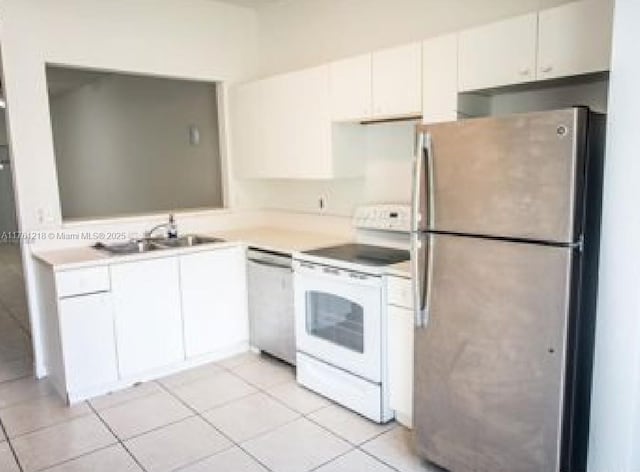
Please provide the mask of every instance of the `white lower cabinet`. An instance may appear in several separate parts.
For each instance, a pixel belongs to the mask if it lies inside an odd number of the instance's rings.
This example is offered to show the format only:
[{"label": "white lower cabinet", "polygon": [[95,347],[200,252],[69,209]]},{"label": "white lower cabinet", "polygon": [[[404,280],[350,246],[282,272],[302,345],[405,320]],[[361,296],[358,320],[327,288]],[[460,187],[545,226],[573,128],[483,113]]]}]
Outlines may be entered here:
[{"label": "white lower cabinet", "polygon": [[187,359],[219,351],[233,349],[244,343],[248,343],[249,333],[247,307],[245,254],[241,246],[187,255],[180,257],[180,281],[181,285],[185,348]]},{"label": "white lower cabinet", "polygon": [[176,363],[185,359],[184,350],[178,263],[177,256],[111,265],[111,282],[114,305],[118,363],[121,377],[126,378]]},{"label": "white lower cabinet", "polygon": [[394,411],[398,422],[408,427],[412,427],[413,421],[414,334],[414,314],[411,304],[410,294],[411,280],[398,277],[388,277],[388,298],[390,303],[387,307],[388,327],[388,361],[389,383],[389,400],[390,406]]},{"label": "white lower cabinet", "polygon": [[65,376],[67,391],[79,396],[84,392],[89,392],[118,381],[118,373],[114,329],[114,316],[110,293],[106,292],[64,298],[59,301],[59,312],[61,344],[65,368]]},{"label": "white lower cabinet", "polygon": [[46,373],[55,389],[69,402],[73,403],[123,388],[132,384],[222,358],[248,349],[249,333],[245,247],[239,245],[203,249],[195,252],[162,255],[154,252],[149,259],[122,261],[113,260],[108,264],[56,271],[50,264],[37,263],[36,270],[41,301]]}]

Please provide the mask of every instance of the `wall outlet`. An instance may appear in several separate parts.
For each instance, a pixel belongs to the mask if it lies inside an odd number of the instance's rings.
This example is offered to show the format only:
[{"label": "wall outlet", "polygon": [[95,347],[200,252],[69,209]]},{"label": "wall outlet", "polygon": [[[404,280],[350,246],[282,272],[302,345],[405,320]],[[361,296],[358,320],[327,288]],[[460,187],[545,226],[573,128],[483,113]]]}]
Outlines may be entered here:
[{"label": "wall outlet", "polygon": [[326,196],[321,195],[318,199],[318,208],[321,213],[325,211],[326,207]]}]

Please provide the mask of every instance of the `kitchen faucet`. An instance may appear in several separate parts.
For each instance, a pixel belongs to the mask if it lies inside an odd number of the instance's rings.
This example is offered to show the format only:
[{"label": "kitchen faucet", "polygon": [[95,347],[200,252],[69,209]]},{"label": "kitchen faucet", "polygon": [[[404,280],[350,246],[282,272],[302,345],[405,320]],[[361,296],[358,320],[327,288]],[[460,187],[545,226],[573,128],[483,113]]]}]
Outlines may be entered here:
[{"label": "kitchen faucet", "polygon": [[174,214],[169,214],[169,218],[168,222],[159,224],[155,226],[149,230],[144,233],[145,239],[151,239],[154,232],[161,228],[167,228],[167,238],[172,239],[177,238],[178,234],[177,226],[175,222]]}]

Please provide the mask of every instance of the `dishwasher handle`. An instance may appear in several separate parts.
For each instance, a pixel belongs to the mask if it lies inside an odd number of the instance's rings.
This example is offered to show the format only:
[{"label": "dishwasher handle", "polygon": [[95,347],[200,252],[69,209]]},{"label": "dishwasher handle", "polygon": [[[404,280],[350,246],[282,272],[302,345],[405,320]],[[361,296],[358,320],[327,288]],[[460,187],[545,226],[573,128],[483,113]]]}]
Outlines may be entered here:
[{"label": "dishwasher handle", "polygon": [[249,262],[269,267],[287,269],[292,270],[292,265],[290,264],[288,265],[283,263],[279,263],[268,261],[256,259],[249,259],[248,258]]}]

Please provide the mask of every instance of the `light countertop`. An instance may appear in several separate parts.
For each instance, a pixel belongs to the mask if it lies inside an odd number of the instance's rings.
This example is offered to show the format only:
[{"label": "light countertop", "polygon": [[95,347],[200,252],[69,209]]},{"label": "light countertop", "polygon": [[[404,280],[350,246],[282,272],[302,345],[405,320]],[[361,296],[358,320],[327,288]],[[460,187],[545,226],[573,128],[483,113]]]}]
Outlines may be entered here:
[{"label": "light countertop", "polygon": [[406,261],[398,263],[388,266],[386,271],[387,275],[389,275],[406,278],[411,278],[411,272],[410,261]]},{"label": "light countertop", "polygon": [[[225,239],[223,243],[204,244],[192,247],[166,249],[126,255],[111,255],[88,246],[42,251],[34,251],[33,255],[42,262],[52,267],[54,271],[59,271],[124,262],[129,262],[210,250],[214,247],[220,248],[244,245],[272,251],[292,254],[318,248],[351,242],[348,238],[334,235],[269,227],[253,227],[242,229],[205,233],[204,235]],[[386,274],[404,277],[410,277],[409,261],[389,266]]]},{"label": "light countertop", "polygon": [[210,250],[214,247],[221,248],[242,245],[253,246],[277,252],[292,253],[348,242],[347,239],[332,235],[264,227],[256,227],[238,230],[203,233],[205,235],[225,239],[223,243],[204,244],[192,247],[165,249],[125,255],[112,255],[106,252],[95,249],[89,246],[82,246],[33,252],[34,257],[58,271],[123,262],[129,262]]},{"label": "light countertop", "polygon": [[215,233],[215,237],[220,237],[228,241],[241,241],[247,245],[277,252],[290,253],[301,252],[328,246],[351,242],[349,238],[326,234],[303,231],[266,227],[249,228]]}]

